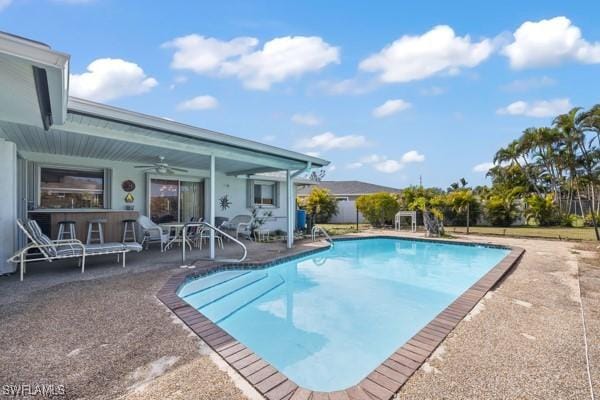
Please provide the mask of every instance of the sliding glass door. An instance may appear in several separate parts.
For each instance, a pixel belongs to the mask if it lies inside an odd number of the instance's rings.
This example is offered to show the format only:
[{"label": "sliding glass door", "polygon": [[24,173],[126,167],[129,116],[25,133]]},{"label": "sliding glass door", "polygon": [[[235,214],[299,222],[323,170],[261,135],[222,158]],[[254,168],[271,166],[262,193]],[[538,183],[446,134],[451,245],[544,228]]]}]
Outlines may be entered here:
[{"label": "sliding glass door", "polygon": [[150,217],[156,223],[185,222],[189,222],[193,217],[194,221],[203,216],[203,182],[186,181],[176,179],[150,178]]}]

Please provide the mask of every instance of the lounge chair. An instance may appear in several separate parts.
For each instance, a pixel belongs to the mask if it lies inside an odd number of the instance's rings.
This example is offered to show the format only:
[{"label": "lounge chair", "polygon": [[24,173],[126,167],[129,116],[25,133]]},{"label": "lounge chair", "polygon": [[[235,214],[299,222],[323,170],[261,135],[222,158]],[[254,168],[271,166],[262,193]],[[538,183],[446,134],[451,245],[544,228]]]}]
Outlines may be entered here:
[{"label": "lounge chair", "polygon": [[143,238],[141,243],[142,247],[145,243],[147,250],[149,243],[160,243],[161,249],[163,253],[165,244],[167,244],[169,240],[169,232],[165,232],[162,228],[146,216],[140,215],[136,221],[142,230]]},{"label": "lounge chair", "polygon": [[238,215],[228,221],[223,222],[219,228],[223,230],[228,231],[235,232],[235,237],[238,238],[240,234],[244,234],[244,232],[248,231],[250,227],[252,220],[252,216],[248,215]]},{"label": "lounge chair", "polygon": [[[17,219],[17,224],[27,237],[31,243],[30,243],[11,257],[7,261],[20,264],[20,279],[22,282],[25,271],[25,263],[32,261],[38,261],[45,260],[49,262],[60,259],[78,258],[81,266],[81,272],[85,272],[85,263],[86,257],[102,255],[113,255],[122,256],[122,266],[125,267],[125,254],[131,251],[142,251],[142,246],[136,242],[119,243],[84,244],[77,239],[59,240],[52,241],[49,237],[43,234],[39,226],[35,220],[28,220],[25,225],[21,220]],[[37,249],[40,252],[36,254],[29,254],[29,250]]]}]

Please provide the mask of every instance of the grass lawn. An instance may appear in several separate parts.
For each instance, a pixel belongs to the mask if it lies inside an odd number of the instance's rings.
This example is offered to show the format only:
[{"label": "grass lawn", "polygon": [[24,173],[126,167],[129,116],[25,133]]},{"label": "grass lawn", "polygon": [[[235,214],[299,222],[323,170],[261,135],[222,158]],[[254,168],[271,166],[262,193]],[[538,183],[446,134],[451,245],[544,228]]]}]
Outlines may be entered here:
[{"label": "grass lawn", "polygon": [[[470,233],[474,234],[489,235],[544,238],[568,240],[595,240],[595,236],[593,228],[589,227],[580,227],[576,228],[564,227],[506,227],[488,227],[476,226],[470,228]],[[331,235],[343,235],[349,233],[357,232],[356,228],[356,224],[319,224]],[[466,233],[466,227],[455,227],[451,226],[445,228],[447,234],[458,233]],[[369,229],[370,224],[359,224],[359,231]]]},{"label": "grass lawn", "polygon": [[[356,224],[317,224],[322,227],[331,235],[341,235],[349,233],[353,233],[357,232],[356,228]],[[368,229],[371,226],[368,224],[359,224],[359,231]]]},{"label": "grass lawn", "polygon": [[[551,238],[556,239],[583,240],[595,240],[595,236],[593,228],[589,227],[576,228],[562,227],[509,227],[505,228],[501,227],[482,227],[476,226],[470,228],[470,233],[477,234],[481,234],[526,237]],[[466,227],[446,227],[446,232],[450,234],[455,233],[466,233]]]}]

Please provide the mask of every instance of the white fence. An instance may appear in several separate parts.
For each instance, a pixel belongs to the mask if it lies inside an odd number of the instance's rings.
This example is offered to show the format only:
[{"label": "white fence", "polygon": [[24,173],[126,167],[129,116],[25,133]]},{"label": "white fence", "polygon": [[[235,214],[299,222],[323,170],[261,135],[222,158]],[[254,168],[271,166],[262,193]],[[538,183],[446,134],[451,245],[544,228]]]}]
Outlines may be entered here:
[{"label": "white fence", "polygon": [[[353,200],[339,200],[337,203],[338,207],[338,211],[337,215],[331,217],[328,223],[356,223],[357,213],[356,206],[356,202]],[[358,218],[359,223],[363,223],[366,221],[360,212],[358,214],[359,220]]]}]

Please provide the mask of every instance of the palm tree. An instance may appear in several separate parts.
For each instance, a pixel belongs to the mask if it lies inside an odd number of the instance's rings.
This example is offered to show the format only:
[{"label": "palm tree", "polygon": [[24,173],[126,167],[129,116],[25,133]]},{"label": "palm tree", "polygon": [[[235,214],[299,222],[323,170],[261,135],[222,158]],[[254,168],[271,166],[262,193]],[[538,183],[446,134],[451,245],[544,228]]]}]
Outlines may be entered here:
[{"label": "palm tree", "polygon": [[[505,148],[501,148],[495,155],[493,160],[494,164],[499,164],[508,163],[516,165],[522,170],[533,189],[540,195],[542,195],[535,181],[531,175],[531,168],[527,168],[526,149],[520,140],[514,140]],[[521,161],[525,161],[525,165],[521,165]]]},{"label": "palm tree", "polygon": [[455,191],[449,194],[449,201],[451,205],[453,210],[458,213],[466,213],[466,233],[469,234],[470,224],[470,206],[475,200],[475,198],[472,191],[463,189],[464,190]]},{"label": "palm tree", "polygon": [[570,211],[574,191],[577,193],[580,209],[583,214],[583,212],[579,187],[577,178],[578,176],[577,166],[578,168],[577,144],[582,134],[580,127],[582,116],[580,115],[581,107],[573,107],[568,113],[559,115],[554,119],[553,124],[559,131],[563,150],[561,159],[562,158],[569,173],[569,185],[568,206]]}]

